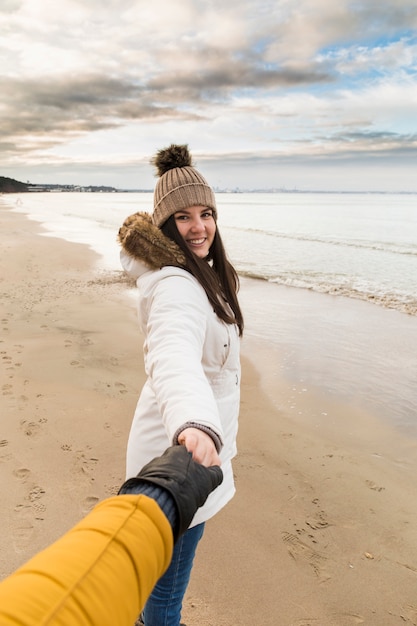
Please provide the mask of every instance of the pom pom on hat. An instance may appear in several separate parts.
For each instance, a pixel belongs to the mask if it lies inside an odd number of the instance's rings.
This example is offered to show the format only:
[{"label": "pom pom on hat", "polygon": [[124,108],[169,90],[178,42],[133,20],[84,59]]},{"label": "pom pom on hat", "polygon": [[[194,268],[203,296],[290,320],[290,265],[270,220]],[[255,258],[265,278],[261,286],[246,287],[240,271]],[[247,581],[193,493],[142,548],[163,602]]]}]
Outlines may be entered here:
[{"label": "pom pom on hat", "polygon": [[159,150],[151,162],[156,166],[158,176],[161,176],[169,170],[174,168],[192,166],[192,159],[187,145],[177,145],[173,144],[168,148]]},{"label": "pom pom on hat", "polygon": [[154,224],[159,227],[163,225],[166,220],[177,211],[193,206],[204,206],[216,210],[214,193],[203,176],[192,166],[192,159],[187,145],[177,145],[173,144],[167,148],[159,150],[151,162],[156,168],[159,177],[154,192],[154,209],[152,217]]}]

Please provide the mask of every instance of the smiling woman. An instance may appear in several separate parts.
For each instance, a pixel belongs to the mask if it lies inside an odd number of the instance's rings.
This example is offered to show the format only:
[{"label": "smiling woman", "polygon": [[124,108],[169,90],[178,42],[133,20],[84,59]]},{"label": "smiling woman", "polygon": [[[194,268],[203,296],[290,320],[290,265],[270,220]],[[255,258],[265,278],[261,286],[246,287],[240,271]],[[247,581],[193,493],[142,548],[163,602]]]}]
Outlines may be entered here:
[{"label": "smiling woman", "polygon": [[159,450],[173,444],[184,445],[196,461],[208,466],[221,464],[224,477],[223,485],[196,514],[188,530],[175,548],[172,562],[166,574],[161,578],[146,605],[142,618],[145,626],[180,626],[182,602],[188,583],[196,549],[204,530],[204,524],[225,506],[235,493],[232,463],[235,454],[240,395],[239,337],[243,330],[243,319],[237,296],[238,278],[235,270],[227,258],[217,226],[217,211],[214,193],[204,178],[193,166],[187,146],[172,145],[158,153],[154,160],[159,176],[155,189],[153,214],[137,213],[126,219],[118,234],[123,248],[121,255],[123,267],[136,280],[139,291],[139,315],[144,336],[145,369],[148,378],[142,390],[130,431],[127,453],[127,478],[135,475]]}]

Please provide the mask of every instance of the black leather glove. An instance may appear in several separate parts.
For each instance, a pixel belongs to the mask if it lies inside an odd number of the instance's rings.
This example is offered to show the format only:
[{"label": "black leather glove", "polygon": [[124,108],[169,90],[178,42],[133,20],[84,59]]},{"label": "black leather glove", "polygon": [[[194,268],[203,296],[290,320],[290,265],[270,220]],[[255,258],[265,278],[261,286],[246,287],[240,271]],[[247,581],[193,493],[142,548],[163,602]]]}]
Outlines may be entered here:
[{"label": "black leather glove", "polygon": [[186,531],[198,508],[204,504],[209,494],[223,482],[223,474],[220,466],[214,466],[207,468],[192,460],[192,455],[183,445],[177,445],[169,448],[159,457],[154,459],[142,468],[137,477],[128,479],[119,490],[119,494],[133,491],[143,483],[156,485],[168,491],[176,504],[178,516],[178,523],[174,531],[174,537],[175,541]]}]

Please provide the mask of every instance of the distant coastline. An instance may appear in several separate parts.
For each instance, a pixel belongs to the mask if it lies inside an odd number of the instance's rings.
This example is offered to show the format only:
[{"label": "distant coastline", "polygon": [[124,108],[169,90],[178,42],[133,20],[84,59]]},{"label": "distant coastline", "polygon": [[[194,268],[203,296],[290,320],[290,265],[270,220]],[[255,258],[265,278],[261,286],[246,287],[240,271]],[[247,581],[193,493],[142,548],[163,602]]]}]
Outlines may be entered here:
[{"label": "distant coastline", "polygon": [[85,186],[71,185],[49,184],[37,184],[25,183],[9,178],[0,176],[0,193],[20,193],[43,192],[101,192],[107,193],[124,192],[128,190],[119,190],[110,186]]},{"label": "distant coastline", "polygon": [[[0,176],[0,194],[5,193],[63,192],[72,193],[153,193],[153,189],[121,189],[110,186],[102,186],[89,185],[85,186],[69,184],[68,185],[56,184],[39,184],[25,183],[11,178]],[[417,194],[417,191],[385,191],[371,190],[367,191],[345,190],[307,190],[280,188],[252,189],[228,188],[226,189],[214,187],[215,193],[274,193],[297,194],[356,194],[413,195]]]}]

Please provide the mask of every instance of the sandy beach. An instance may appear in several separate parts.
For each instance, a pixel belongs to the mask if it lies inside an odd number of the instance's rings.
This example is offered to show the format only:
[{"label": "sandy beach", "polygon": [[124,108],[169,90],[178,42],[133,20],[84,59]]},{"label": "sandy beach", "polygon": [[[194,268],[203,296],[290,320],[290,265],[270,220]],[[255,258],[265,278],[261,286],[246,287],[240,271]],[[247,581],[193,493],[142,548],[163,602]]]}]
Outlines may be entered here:
[{"label": "sandy beach", "polygon": [[[361,624],[376,626],[417,625],[417,501],[416,495],[417,441],[355,403],[311,386],[303,393],[295,393],[293,383],[270,367],[271,347],[248,334],[242,341],[242,400],[237,458],[234,465],[238,492],[231,504],[207,525],[183,609],[183,621],[189,626],[346,626]],[[120,271],[102,271],[97,265],[97,256],[86,246],[43,236],[41,227],[21,214],[10,211],[0,198],[1,319],[1,400],[0,469],[2,492],[0,550],[0,578],[5,576],[68,529],[103,498],[115,493],[123,480],[126,441],[133,412],[144,377],[141,344],[134,304],[126,289],[131,286]],[[294,291],[294,296],[307,308],[311,293]],[[330,296],[316,294],[325,315]],[[360,303],[348,303],[363,315],[369,310]],[[329,419],[315,419],[325,412]]]}]

